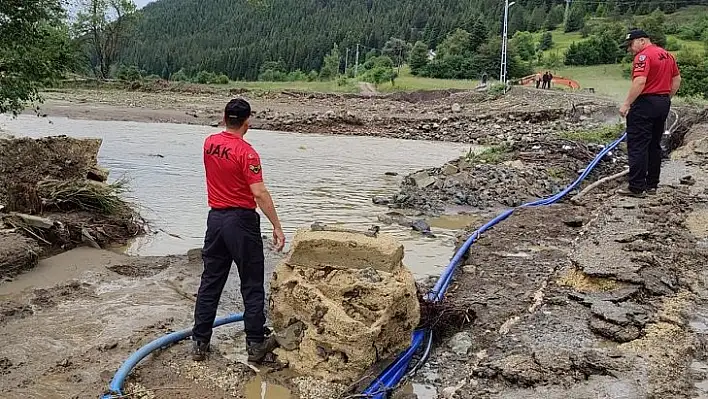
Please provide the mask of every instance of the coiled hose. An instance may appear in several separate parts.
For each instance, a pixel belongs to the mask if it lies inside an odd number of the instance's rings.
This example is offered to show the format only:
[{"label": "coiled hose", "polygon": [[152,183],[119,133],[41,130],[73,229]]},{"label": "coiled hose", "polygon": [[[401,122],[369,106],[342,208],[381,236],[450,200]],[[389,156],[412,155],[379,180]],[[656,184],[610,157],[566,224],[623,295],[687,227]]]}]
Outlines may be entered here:
[{"label": "coiled hose", "polygon": [[[457,251],[431,291],[426,296],[426,300],[434,302],[440,301],[448,288],[456,269],[471,246],[483,233],[510,216],[515,210],[520,208],[550,205],[557,202],[581,184],[604,157],[618,146],[626,137],[626,131],[621,137],[604,148],[586,168],[577,179],[562,191],[549,197],[524,204],[516,208],[506,210],[474,232],[469,237]],[[402,379],[416,371],[426,360],[430,353],[433,341],[432,332],[420,329],[412,334],[411,345],[387,368],[378,376],[362,394],[355,396],[377,399],[383,399],[399,385]],[[108,391],[100,399],[114,399],[121,398],[124,383],[130,372],[140,361],[152,352],[161,348],[169,346],[191,336],[191,329],[185,329],[159,338],[142,347],[125,361],[117,371],[109,386]],[[218,319],[214,323],[214,327],[242,321],[243,313],[231,315]],[[410,362],[424,343],[426,347],[417,365],[408,373]]]}]

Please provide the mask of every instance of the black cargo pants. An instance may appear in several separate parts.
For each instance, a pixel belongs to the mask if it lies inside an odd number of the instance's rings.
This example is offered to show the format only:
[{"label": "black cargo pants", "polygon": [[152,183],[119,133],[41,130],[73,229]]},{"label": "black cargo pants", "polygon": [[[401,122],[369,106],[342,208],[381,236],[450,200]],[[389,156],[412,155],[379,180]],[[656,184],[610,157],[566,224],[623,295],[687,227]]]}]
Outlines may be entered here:
[{"label": "black cargo pants", "polygon": [[628,179],[629,183],[629,189],[635,192],[642,192],[648,189],[657,188],[660,179],[661,161],[662,156],[661,141],[665,128],[665,124],[670,110],[671,100],[668,95],[640,95],[632,105],[627,116],[627,146],[630,170]]},{"label": "black cargo pants", "polygon": [[221,295],[230,272],[232,261],[236,264],[241,282],[240,287],[245,309],[244,314],[244,322],[247,341],[256,343],[264,341],[264,326],[265,322],[264,305],[265,298],[264,285],[264,262],[263,243],[260,227],[260,216],[255,210],[234,208],[221,210],[211,209],[207,221],[207,227],[202,255],[204,266],[194,312],[193,340],[209,343],[212,335],[212,329]]}]

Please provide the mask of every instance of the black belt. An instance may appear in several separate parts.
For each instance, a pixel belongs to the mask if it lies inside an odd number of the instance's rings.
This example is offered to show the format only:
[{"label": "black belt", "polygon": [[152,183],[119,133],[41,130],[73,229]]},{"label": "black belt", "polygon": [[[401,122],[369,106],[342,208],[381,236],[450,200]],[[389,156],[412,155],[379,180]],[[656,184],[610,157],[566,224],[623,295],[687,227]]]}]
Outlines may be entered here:
[{"label": "black belt", "polygon": [[649,93],[648,93],[646,94],[641,94],[640,97],[670,97],[670,95],[668,94]]},{"label": "black belt", "polygon": [[226,211],[242,211],[255,212],[255,209],[250,208],[234,207],[227,207],[225,208],[209,208],[213,211],[217,211],[221,212]]}]

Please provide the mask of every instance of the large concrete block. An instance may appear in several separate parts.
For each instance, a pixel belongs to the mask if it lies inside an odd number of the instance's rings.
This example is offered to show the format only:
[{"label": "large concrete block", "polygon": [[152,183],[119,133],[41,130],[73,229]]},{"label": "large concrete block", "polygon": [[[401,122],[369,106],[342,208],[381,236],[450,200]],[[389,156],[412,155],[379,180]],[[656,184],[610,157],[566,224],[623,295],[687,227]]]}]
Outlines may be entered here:
[{"label": "large concrete block", "polygon": [[321,268],[331,267],[339,269],[356,269],[371,268],[381,271],[391,272],[401,266],[404,250],[402,245],[389,235],[379,234],[376,238],[361,234],[346,232],[299,230],[293,241],[289,262],[302,267]]},{"label": "large concrete block", "polygon": [[[294,241],[290,256],[277,266],[271,282],[270,314],[276,333],[298,325],[299,338],[296,343],[276,351],[281,361],[287,362],[292,370],[333,382],[350,383],[356,380],[376,362],[396,355],[410,344],[411,334],[419,322],[420,312],[414,277],[402,264],[402,247],[393,238],[385,236],[369,237],[353,233],[299,231]],[[375,269],[374,265],[386,265],[385,270]]]}]

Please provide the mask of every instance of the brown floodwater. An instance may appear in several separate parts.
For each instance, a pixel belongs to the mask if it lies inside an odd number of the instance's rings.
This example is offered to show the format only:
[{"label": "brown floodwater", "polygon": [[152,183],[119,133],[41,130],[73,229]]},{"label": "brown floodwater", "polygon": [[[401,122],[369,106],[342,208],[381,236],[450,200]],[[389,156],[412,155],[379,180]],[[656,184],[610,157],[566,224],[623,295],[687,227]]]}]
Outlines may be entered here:
[{"label": "brown floodwater", "polygon": [[[246,138],[261,154],[265,179],[273,196],[289,242],[297,229],[307,227],[316,221],[348,228],[367,230],[372,224],[379,224],[376,216],[389,210],[385,207],[374,205],[370,198],[395,194],[404,175],[420,169],[437,166],[468,151],[471,147],[465,144],[362,137],[303,134],[267,131],[251,131]],[[75,137],[101,137],[103,141],[98,161],[111,172],[110,181],[127,177],[130,188],[130,199],[139,205],[142,214],[150,220],[156,233],[135,241],[126,251],[133,255],[157,255],[180,254],[202,245],[207,209],[202,157],[202,143],[206,136],[219,130],[213,128],[189,125],[104,121],[71,120],[66,118],[41,118],[23,114],[15,119],[1,118],[0,126],[14,134],[31,136],[64,135]],[[405,246],[405,263],[418,276],[437,275],[451,258],[455,231],[475,219],[472,215],[459,218],[445,217],[430,221],[436,238],[424,237],[408,228],[400,226],[381,226],[383,232],[394,234]],[[271,231],[269,222],[263,217],[263,234],[270,235]],[[397,172],[399,176],[387,176],[385,172]]]}]

